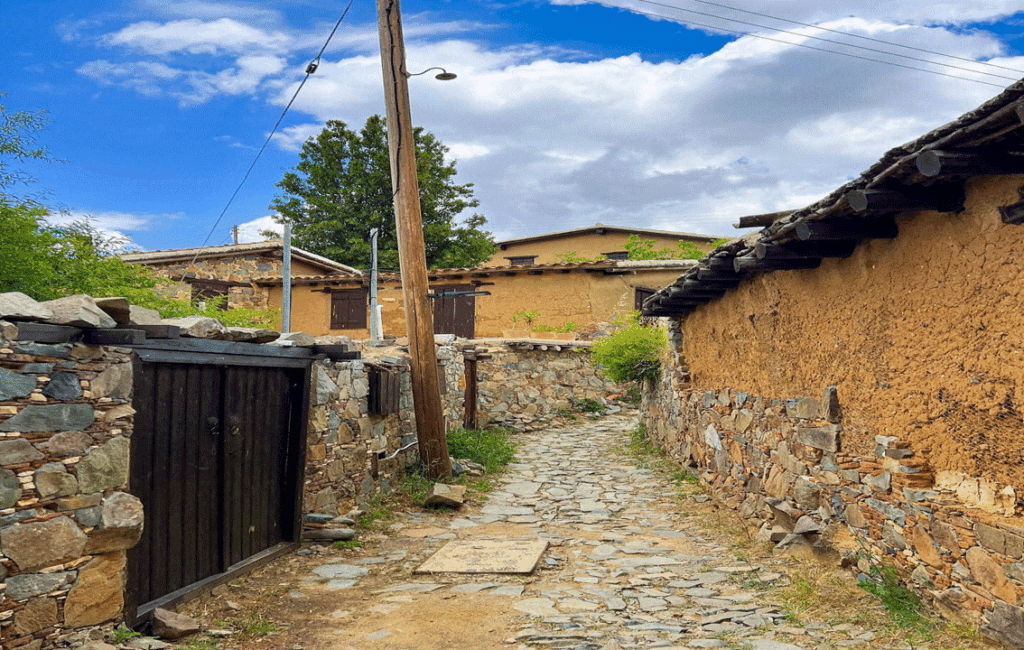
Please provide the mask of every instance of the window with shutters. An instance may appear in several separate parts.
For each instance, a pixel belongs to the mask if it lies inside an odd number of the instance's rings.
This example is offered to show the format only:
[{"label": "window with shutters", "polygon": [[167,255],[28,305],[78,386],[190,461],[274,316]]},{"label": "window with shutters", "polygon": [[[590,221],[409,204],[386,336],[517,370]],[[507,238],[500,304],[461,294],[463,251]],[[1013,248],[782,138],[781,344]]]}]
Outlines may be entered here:
[{"label": "window with shutters", "polygon": [[331,293],[331,329],[367,329],[367,300],[368,292],[366,288],[339,290]]}]

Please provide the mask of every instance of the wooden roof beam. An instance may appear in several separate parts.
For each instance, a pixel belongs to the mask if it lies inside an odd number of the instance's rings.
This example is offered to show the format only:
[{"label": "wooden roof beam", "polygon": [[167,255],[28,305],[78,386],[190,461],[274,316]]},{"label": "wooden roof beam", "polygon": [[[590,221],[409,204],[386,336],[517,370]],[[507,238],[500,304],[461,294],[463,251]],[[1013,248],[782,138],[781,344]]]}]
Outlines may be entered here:
[{"label": "wooden roof beam", "polygon": [[940,212],[958,212],[962,210],[965,197],[962,187],[953,186],[942,188],[930,188],[924,192],[910,188],[892,189],[869,189],[853,190],[846,193],[845,197],[851,209],[858,213],[869,212],[895,212],[909,210],[936,210]]},{"label": "wooden roof beam", "polygon": [[759,259],[754,255],[749,253],[733,259],[734,268],[737,273],[751,273],[784,270],[815,269],[822,263],[820,258],[763,259]]},{"label": "wooden roof beam", "polygon": [[926,177],[933,178],[943,176],[970,176],[1024,174],[1024,156],[1007,154],[1002,152],[981,153],[977,152],[929,150],[918,154],[914,161],[919,172]]},{"label": "wooden roof beam", "polygon": [[891,217],[881,219],[853,219],[810,221],[803,221],[796,224],[796,233],[799,240],[820,242],[829,241],[857,241],[867,239],[892,239],[898,235],[898,227]]}]

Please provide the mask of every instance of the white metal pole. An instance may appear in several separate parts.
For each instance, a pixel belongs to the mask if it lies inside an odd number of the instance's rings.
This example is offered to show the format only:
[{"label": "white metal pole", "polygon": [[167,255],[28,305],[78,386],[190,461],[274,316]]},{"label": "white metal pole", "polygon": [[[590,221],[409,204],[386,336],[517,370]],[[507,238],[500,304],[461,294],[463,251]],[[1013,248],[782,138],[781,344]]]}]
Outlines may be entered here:
[{"label": "white metal pole", "polygon": [[373,228],[370,233],[371,241],[371,261],[369,293],[371,322],[370,331],[370,336],[371,340],[379,340],[382,336],[382,326],[378,304],[378,241],[379,229]]},{"label": "white metal pole", "polygon": [[291,331],[290,323],[291,309],[291,224],[287,222],[283,226],[283,258],[282,281],[282,323],[281,325],[282,333],[286,333]]}]

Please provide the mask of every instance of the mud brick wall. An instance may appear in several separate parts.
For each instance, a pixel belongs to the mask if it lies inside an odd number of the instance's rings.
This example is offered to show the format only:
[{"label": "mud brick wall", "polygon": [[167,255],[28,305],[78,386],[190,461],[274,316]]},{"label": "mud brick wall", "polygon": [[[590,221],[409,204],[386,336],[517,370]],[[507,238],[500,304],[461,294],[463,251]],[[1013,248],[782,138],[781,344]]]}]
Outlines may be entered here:
[{"label": "mud brick wall", "polygon": [[781,545],[806,544],[845,549],[848,555],[868,549],[876,560],[894,563],[900,574],[914,590],[947,613],[970,620],[988,637],[1013,647],[1024,647],[1024,609],[1018,606],[1024,596],[1024,532],[1013,487],[954,473],[933,471],[928,452],[894,436],[874,435],[874,449],[865,453],[845,450],[843,442],[848,433],[862,440],[872,432],[844,423],[839,393],[829,386],[817,397],[770,398],[728,388],[705,390],[692,387],[687,367],[679,363],[644,392],[643,419],[650,435],[679,462],[701,469],[703,479],[731,507],[761,527],[760,535]]},{"label": "mud brick wall", "polygon": [[143,525],[142,503],[127,493],[129,450],[134,411],[130,406],[132,375],[129,350],[69,344],[49,345],[0,340],[0,620],[0,637],[5,647],[32,650],[82,643],[90,626],[111,624],[122,615],[126,550],[138,541]]}]

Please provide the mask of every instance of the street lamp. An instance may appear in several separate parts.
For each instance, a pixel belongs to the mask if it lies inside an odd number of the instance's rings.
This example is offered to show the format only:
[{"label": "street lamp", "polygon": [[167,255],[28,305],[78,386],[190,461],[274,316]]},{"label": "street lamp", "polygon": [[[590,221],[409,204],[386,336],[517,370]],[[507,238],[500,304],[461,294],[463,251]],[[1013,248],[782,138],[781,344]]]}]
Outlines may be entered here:
[{"label": "street lamp", "polygon": [[432,70],[440,70],[443,71],[435,76],[435,79],[446,81],[457,79],[456,73],[451,73],[440,67],[432,67],[418,73],[414,73],[402,72],[407,78],[424,74]]}]

